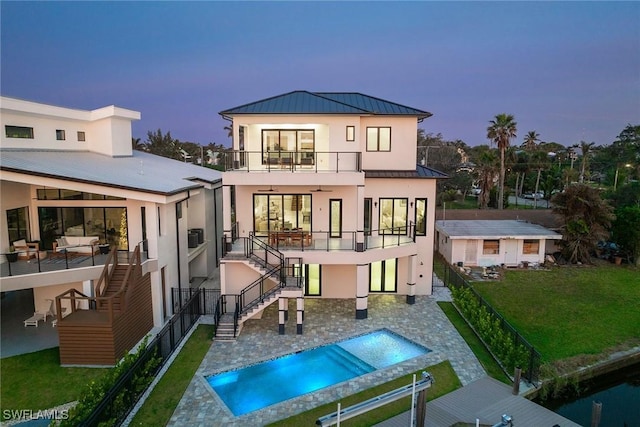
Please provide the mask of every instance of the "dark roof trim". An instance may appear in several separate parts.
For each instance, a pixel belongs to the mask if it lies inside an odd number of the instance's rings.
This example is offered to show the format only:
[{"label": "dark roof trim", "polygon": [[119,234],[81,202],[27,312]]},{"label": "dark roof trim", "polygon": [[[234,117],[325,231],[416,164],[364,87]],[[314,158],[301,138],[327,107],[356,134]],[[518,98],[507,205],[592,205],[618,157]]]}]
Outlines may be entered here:
[{"label": "dark roof trim", "polygon": [[[124,186],[101,182],[63,176],[38,172],[26,171],[18,169],[5,167],[6,166],[0,166],[0,170],[28,175],[55,179],[93,185],[98,185],[106,187],[127,190],[143,193],[167,196],[171,196],[186,191],[203,187],[203,184],[196,184],[188,186],[169,192],[165,192],[149,190],[146,190],[135,187]],[[218,180],[210,183],[214,184],[222,180]]]}]

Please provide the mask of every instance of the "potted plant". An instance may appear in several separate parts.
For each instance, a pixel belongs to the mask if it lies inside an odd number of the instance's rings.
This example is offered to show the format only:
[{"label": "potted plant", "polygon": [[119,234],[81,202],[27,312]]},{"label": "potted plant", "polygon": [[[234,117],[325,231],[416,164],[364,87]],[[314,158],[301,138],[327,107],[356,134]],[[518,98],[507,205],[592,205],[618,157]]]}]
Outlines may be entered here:
[{"label": "potted plant", "polygon": [[16,262],[18,259],[18,252],[16,252],[13,246],[10,246],[9,251],[9,252],[5,254],[6,257],[8,262]]}]

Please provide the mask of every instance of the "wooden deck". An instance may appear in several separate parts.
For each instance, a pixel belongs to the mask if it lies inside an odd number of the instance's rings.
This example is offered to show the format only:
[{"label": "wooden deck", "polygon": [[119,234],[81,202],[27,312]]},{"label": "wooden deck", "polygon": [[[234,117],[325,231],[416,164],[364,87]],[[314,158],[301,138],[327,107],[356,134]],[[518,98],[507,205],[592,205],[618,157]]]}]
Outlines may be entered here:
[{"label": "wooden deck", "polygon": [[[492,426],[500,422],[503,414],[511,416],[513,420],[513,424],[519,427],[534,427],[558,425],[564,427],[579,427],[581,426],[523,397],[512,395],[512,388],[490,377],[484,377],[453,392],[427,403],[425,426],[434,427],[449,427],[457,423],[469,423],[473,426],[478,418],[481,425]],[[406,412],[379,424],[382,427],[405,427],[409,425],[410,413]]]}]

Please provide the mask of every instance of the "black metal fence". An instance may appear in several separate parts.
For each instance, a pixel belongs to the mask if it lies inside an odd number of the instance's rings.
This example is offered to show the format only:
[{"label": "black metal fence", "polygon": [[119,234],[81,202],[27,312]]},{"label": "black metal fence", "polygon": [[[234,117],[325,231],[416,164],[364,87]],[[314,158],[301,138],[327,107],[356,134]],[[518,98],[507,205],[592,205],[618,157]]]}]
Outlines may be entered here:
[{"label": "black metal fence", "polygon": [[[523,372],[522,377],[531,383],[538,383],[540,374],[540,366],[542,362],[540,353],[511,325],[505,320],[503,316],[499,313],[469,284],[467,280],[458,273],[453,266],[447,264],[445,267],[445,273],[444,282],[449,287],[461,287],[469,290],[476,299],[480,307],[483,307],[493,318],[498,320],[502,331],[513,339],[515,346],[523,346],[526,350],[528,354],[527,366],[522,366]],[[494,357],[503,368],[505,368],[503,361],[499,360],[494,353]],[[487,342],[476,333],[490,351],[491,349]],[[469,319],[464,318],[475,331],[474,325],[469,323]],[[513,373],[505,371],[509,376]]]},{"label": "black metal fence", "polygon": [[[148,385],[142,390],[131,391],[136,389],[136,383],[141,375],[150,375],[154,377],[166,362],[201,315],[201,290],[196,288],[178,312],[174,315],[160,332],[142,352],[140,356],[127,371],[122,374],[89,416],[81,425],[86,426],[95,426],[101,423],[107,422],[114,425],[121,425],[146,389]],[[145,373],[149,362],[155,358],[160,358],[160,363],[155,366],[152,372]]]},{"label": "black metal fence", "polygon": [[177,310],[188,301],[197,293],[199,294],[200,314],[205,315],[213,315],[215,312],[215,308],[219,298],[220,298],[220,291],[218,290],[201,288],[172,288],[172,307],[174,307],[174,311]]}]

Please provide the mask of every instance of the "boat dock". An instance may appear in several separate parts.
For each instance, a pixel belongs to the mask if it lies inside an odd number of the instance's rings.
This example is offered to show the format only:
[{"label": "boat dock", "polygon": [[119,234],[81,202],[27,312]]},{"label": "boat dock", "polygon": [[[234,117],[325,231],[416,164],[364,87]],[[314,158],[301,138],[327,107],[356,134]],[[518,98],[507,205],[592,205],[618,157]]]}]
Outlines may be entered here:
[{"label": "boat dock", "polygon": [[[543,426],[578,427],[581,426],[521,396],[513,395],[511,387],[490,377],[483,377],[455,391],[427,403],[425,427],[449,427],[458,423],[462,423],[475,426],[478,419],[481,426],[488,426],[501,425],[502,415],[506,414],[511,417],[513,424],[519,427],[539,427]],[[377,425],[379,427],[405,427],[409,425],[410,417],[410,412],[406,412]]]}]

